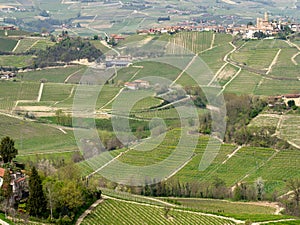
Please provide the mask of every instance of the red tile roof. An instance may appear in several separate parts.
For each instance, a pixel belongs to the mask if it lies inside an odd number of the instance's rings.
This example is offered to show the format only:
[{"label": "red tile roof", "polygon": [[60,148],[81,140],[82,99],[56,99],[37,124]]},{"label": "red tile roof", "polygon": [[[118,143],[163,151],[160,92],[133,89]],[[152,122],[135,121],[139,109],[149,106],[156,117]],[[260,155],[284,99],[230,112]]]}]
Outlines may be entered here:
[{"label": "red tile roof", "polygon": [[4,168],[0,168],[0,177],[4,177],[5,171],[5,169]]}]

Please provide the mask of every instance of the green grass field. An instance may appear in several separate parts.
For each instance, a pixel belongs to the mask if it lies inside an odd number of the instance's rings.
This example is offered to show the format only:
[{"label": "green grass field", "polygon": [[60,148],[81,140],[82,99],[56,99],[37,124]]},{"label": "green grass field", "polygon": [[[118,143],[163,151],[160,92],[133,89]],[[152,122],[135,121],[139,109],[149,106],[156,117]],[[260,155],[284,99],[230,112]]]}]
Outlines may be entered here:
[{"label": "green grass field", "polygon": [[71,94],[72,88],[73,90],[73,85],[65,84],[66,85],[60,84],[56,84],[46,83],[44,86],[43,95],[42,93],[41,101],[49,102],[49,101],[53,102],[57,102],[62,101],[68,98]]},{"label": "green grass field", "polygon": [[257,88],[259,88],[260,82],[262,78],[261,76],[244,70],[242,70],[240,74],[226,87],[225,92],[227,92],[239,94],[250,94],[254,93]]},{"label": "green grass field", "polygon": [[269,67],[279,49],[278,47],[283,47],[281,46],[286,44],[279,41],[273,40],[263,40],[259,41],[251,41],[247,42],[244,46],[230,56],[235,61],[245,65],[259,70],[263,70]]},{"label": "green grass field", "polygon": [[290,93],[295,93],[299,92],[299,89],[300,81],[284,80],[275,80],[264,78],[266,79],[262,79],[262,82],[256,88],[254,92],[255,95],[271,96],[275,96]]},{"label": "green grass field", "polygon": [[28,121],[21,119],[22,120],[1,115],[0,116],[1,121],[0,126],[0,137],[9,136],[15,140],[16,147],[19,151],[19,155],[25,155],[31,153],[33,154],[38,153],[54,152],[53,153],[68,151],[73,151],[77,150],[77,146],[74,137],[73,132],[67,130],[65,135],[62,131],[55,128],[45,125]]},{"label": "green grass field", "polygon": [[4,55],[0,56],[0,66],[9,67],[15,67],[19,68],[29,66],[31,63],[32,58],[29,54],[29,56],[17,55]]},{"label": "green grass field", "polygon": [[274,117],[266,116],[262,114],[258,116],[253,119],[249,125],[249,126],[264,127],[276,127],[278,123],[279,119],[279,115],[277,118],[275,114]]},{"label": "green grass field", "polygon": [[13,39],[8,39],[0,38],[0,51],[8,52],[13,50],[17,43],[17,41]]},{"label": "green grass field", "polygon": [[254,205],[247,203],[226,201],[226,200],[209,199],[191,198],[167,198],[165,199],[170,199],[176,201],[174,202],[180,203],[180,206],[199,210],[199,211],[211,213],[217,213],[221,211],[225,214],[262,214],[269,215],[274,213],[275,209],[270,207],[255,205]]},{"label": "green grass field", "polygon": [[34,81],[38,82],[43,79],[43,80],[46,79],[48,83],[49,82],[54,83],[64,83],[67,77],[68,77],[73,74],[76,75],[76,72],[84,72],[85,67],[83,66],[70,66],[72,67],[60,68],[48,69],[44,70],[40,70],[32,71],[24,73],[19,73],[17,76],[23,80],[28,81]]},{"label": "green grass field", "polygon": [[288,117],[284,119],[282,125],[280,129],[280,136],[287,140],[291,141],[299,146],[300,146],[300,135],[299,137],[300,131],[299,129],[300,125],[300,117],[298,116],[288,116]]},{"label": "green grass field", "polygon": [[25,39],[21,39],[19,44],[15,51],[16,53],[20,53],[25,52],[30,49],[33,44],[39,41],[35,39],[23,38]]},{"label": "green grass field", "polygon": [[39,83],[21,82],[4,81],[0,81],[0,100],[1,98],[0,105],[0,109],[3,110],[11,110],[15,104],[16,100],[36,100],[38,96],[39,87],[40,85]]}]

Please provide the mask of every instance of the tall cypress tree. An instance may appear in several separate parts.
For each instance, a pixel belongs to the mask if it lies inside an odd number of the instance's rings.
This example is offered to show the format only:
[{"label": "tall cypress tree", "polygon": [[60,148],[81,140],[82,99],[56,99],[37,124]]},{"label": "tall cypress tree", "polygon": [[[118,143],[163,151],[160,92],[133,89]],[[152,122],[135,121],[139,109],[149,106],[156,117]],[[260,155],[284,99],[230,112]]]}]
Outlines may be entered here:
[{"label": "tall cypress tree", "polygon": [[31,216],[40,217],[46,214],[47,207],[47,203],[44,192],[43,193],[43,188],[41,179],[35,167],[33,167],[31,171],[31,175],[29,179],[29,197],[27,205],[29,213]]}]

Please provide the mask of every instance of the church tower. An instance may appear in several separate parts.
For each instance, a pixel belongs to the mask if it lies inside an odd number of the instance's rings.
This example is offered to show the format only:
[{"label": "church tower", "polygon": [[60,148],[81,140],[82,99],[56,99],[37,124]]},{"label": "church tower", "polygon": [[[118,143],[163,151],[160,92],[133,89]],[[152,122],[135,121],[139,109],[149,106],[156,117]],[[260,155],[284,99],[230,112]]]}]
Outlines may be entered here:
[{"label": "church tower", "polygon": [[267,12],[265,12],[264,19],[265,22],[269,22],[269,16]]}]

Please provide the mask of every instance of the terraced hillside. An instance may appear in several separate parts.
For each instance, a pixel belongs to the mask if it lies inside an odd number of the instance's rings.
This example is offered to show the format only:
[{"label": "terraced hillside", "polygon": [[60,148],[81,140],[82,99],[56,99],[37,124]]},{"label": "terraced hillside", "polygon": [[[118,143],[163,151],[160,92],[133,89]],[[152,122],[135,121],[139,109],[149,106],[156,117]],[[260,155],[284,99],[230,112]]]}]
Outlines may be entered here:
[{"label": "terraced hillside", "polygon": [[236,224],[234,219],[230,220],[225,217],[218,216],[186,211],[174,209],[167,213],[166,212],[166,208],[162,207],[139,203],[123,200],[112,198],[114,199],[105,199],[103,203],[98,206],[93,213],[87,216],[81,224],[98,224],[100,220],[101,223],[108,224],[130,224],[134,223],[143,224],[186,224],[188,220],[188,224],[211,224],[215,225],[220,224]]}]

